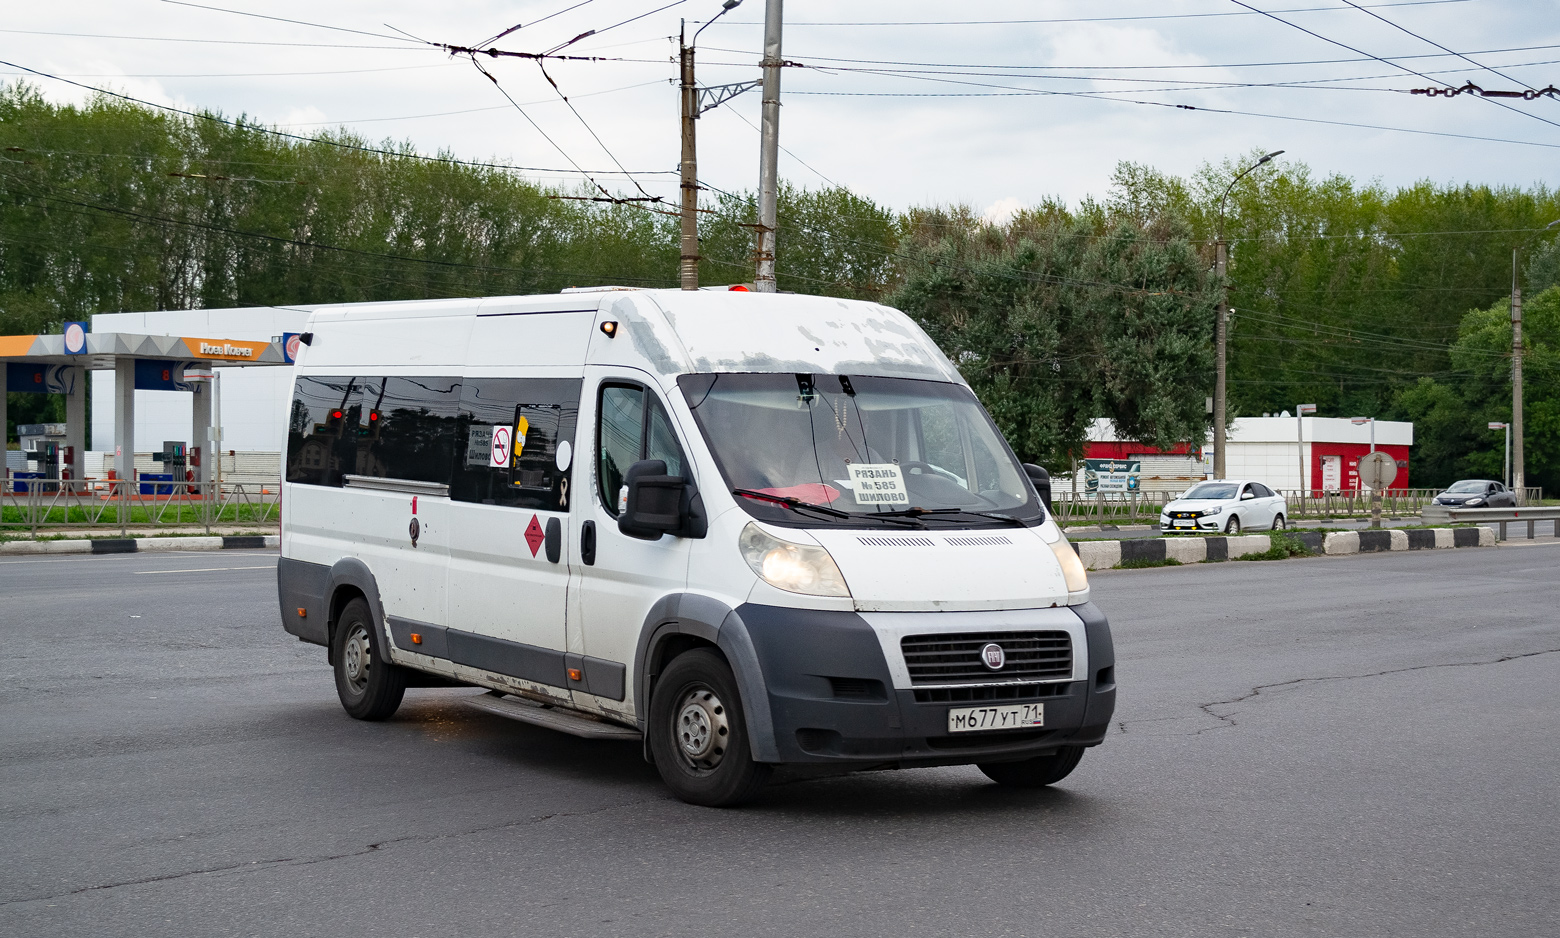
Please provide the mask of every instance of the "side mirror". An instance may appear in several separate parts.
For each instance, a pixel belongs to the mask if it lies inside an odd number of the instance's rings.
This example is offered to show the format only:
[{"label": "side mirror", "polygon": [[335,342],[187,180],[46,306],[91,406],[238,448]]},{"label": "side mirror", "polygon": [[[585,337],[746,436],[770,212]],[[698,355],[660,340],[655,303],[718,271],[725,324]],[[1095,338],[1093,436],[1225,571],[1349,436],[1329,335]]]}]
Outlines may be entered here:
[{"label": "side mirror", "polygon": [[1030,463],[1024,463],[1023,469],[1037,491],[1047,511],[1052,512],[1052,492],[1051,481],[1048,471],[1044,468],[1038,465]]},{"label": "side mirror", "polygon": [[624,486],[627,491],[626,506],[617,522],[621,533],[638,539],[655,540],[664,534],[702,539],[707,532],[707,520],[702,501],[692,480],[668,474],[663,460],[642,460],[629,467],[624,477]]}]

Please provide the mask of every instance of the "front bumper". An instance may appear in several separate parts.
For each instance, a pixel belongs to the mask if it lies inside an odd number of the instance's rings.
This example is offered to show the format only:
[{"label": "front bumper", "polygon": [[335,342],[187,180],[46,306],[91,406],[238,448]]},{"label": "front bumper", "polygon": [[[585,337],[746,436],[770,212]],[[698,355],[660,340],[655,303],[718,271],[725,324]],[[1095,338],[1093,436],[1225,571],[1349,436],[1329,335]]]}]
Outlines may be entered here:
[{"label": "front bumper", "polygon": [[872,627],[857,613],[803,610],[746,604],[736,611],[748,631],[763,674],[776,747],[782,762],[866,766],[926,766],[1021,760],[1047,754],[1064,745],[1099,745],[1108,730],[1115,703],[1114,654],[1107,620],[1092,603],[1070,608],[1082,623],[1087,647],[1073,652],[1086,655],[1086,678],[1044,684],[1045,727],[970,733],[948,733],[948,712],[951,707],[1001,705],[1032,700],[956,701],[918,699],[916,688],[895,688],[882,645]]},{"label": "front bumper", "polygon": [[1217,515],[1187,519],[1168,519],[1161,517],[1158,528],[1163,532],[1170,533],[1195,533],[1199,531],[1218,531],[1222,529],[1226,516],[1222,513]]}]

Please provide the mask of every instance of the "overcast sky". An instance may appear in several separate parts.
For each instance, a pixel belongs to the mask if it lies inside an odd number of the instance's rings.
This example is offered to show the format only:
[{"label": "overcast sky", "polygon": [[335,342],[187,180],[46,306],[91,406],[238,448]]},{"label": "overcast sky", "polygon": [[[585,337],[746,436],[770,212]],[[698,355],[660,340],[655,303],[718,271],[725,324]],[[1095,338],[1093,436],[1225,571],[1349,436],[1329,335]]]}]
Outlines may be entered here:
[{"label": "overcast sky", "polygon": [[[1398,185],[1420,180],[1554,186],[1560,164],[1560,97],[1530,101],[1410,96],[1408,89],[1473,82],[1487,89],[1560,86],[1560,3],[1555,0],[1356,0],[1365,12],[1338,0],[1249,0],[1266,17],[1230,0],[856,0],[788,0],[783,55],[800,66],[783,71],[781,175],[804,186],[838,183],[892,207],[963,202],[996,214],[1055,195],[1073,204],[1086,195],[1104,196],[1114,164],[1128,159],[1180,174],[1248,151],[1281,149],[1317,170]],[[12,1],[0,23],[0,60],[163,104],[241,114],[305,135],[342,124],[373,140],[408,140],[421,150],[558,171],[577,163],[617,190],[632,185],[615,171],[614,156],[651,193],[674,196],[679,148],[673,38],[682,19],[703,20],[720,10],[715,0],[643,0],[477,0],[440,4],[405,0],[213,0],[207,8],[158,0]],[[700,119],[700,178],[722,189],[753,188],[757,181],[759,95],[750,92]],[[747,0],[699,38],[699,80],[708,86],[757,78],[765,0]],[[564,53],[609,57],[611,61],[549,63],[547,70],[581,115],[571,114],[533,61],[481,59],[482,63],[556,148],[470,63],[419,41],[476,44],[518,23],[526,24],[496,43],[508,50],[542,52],[594,28]],[[32,78],[52,100],[81,101],[89,93],[56,80]],[[552,183],[573,183],[579,176],[539,171],[531,176]],[[292,24],[208,7],[304,21]]]}]

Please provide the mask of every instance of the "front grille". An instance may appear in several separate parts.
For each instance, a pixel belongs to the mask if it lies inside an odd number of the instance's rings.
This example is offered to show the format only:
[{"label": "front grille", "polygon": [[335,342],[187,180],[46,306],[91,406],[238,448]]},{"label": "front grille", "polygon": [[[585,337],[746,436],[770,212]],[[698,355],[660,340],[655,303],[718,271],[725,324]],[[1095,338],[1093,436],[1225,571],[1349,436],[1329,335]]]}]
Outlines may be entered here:
[{"label": "front grille", "polygon": [[[988,683],[1002,681],[1064,679],[1072,675],[1071,641],[1068,633],[1061,631],[962,633],[907,636],[901,640],[901,649],[912,683],[923,685]],[[1002,646],[1006,659],[1002,668],[994,671],[985,667],[980,650],[990,642]]]},{"label": "front grille", "polygon": [[1173,511],[1168,513],[1170,517],[1178,519],[1194,519],[1201,516],[1201,511]]},{"label": "front grille", "polygon": [[1066,696],[1070,691],[1071,683],[1024,683],[1007,685],[914,689],[914,699],[919,703],[954,703],[1000,701],[1012,700],[1019,701]]}]

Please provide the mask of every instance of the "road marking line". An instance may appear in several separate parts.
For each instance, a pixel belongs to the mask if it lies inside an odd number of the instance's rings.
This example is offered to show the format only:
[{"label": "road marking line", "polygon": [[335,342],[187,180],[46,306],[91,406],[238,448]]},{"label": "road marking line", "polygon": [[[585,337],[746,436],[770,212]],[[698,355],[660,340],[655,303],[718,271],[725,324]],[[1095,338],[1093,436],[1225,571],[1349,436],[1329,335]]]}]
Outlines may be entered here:
[{"label": "road marking line", "polygon": [[[152,554],[158,559],[168,559],[170,554],[176,557],[181,552],[165,552],[139,551],[122,554],[69,555],[53,556],[45,558],[21,560],[0,560],[0,565],[43,563],[80,562],[89,562],[98,561],[111,557],[133,557],[139,554]],[[269,555],[260,553],[234,553],[233,556],[245,556],[256,557]]]},{"label": "road marking line", "polygon": [[275,570],[275,565],[267,566],[231,567],[201,568],[194,568],[146,571],[136,571],[136,575],[180,573],[197,572],[209,572],[239,570]]}]

